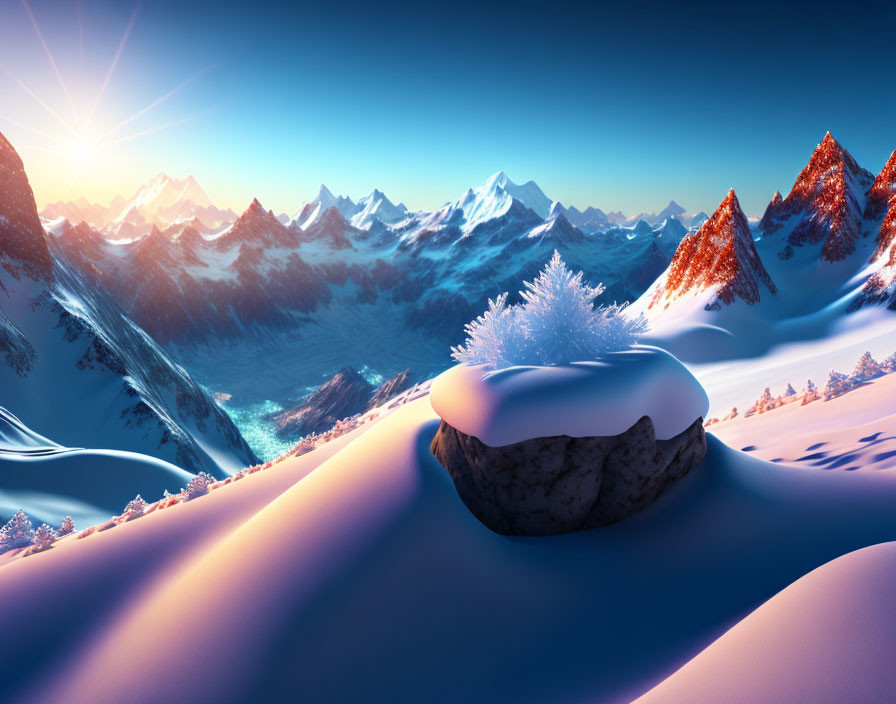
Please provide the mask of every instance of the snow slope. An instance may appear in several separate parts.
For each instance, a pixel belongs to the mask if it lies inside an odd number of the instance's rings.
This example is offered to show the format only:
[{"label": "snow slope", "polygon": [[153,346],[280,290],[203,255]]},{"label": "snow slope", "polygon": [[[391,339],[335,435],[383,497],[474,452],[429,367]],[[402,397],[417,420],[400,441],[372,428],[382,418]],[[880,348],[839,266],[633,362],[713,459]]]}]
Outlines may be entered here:
[{"label": "snow slope", "polygon": [[167,462],[136,453],[111,450],[92,450],[63,447],[31,430],[5,409],[0,406],[0,519],[5,522],[19,509],[23,509],[31,519],[57,526],[67,516],[71,516],[80,529],[103,522],[118,514],[138,492],[154,497],[166,490],[176,494],[190,479],[192,474]]},{"label": "snow slope", "polygon": [[734,622],[813,569],[852,550],[896,538],[896,480],[891,473],[811,472],[765,463],[730,450],[711,437],[706,460],[648,509],[622,523],[598,530],[543,539],[508,538],[489,532],[464,509],[448,476],[427,451],[438,421],[423,397],[373,425],[197,499],[0,567],[0,619],[19,636],[0,644],[0,672],[13,701],[230,701],[290,699],[340,701],[624,701],[642,694],[711,643]]},{"label": "snow slope", "polygon": [[661,704],[706,701],[746,704],[758,702],[811,702],[818,704],[891,701],[896,685],[896,670],[892,666],[892,646],[896,636],[896,599],[896,543],[888,542],[858,550],[819,567],[769,600],[655,689],[636,701],[640,704]]}]

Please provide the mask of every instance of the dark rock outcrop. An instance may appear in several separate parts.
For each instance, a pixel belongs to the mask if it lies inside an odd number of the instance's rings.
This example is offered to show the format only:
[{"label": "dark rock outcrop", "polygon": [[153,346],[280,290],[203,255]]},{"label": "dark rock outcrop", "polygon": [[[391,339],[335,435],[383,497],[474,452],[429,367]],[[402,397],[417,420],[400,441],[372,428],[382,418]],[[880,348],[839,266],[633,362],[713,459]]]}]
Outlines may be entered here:
[{"label": "dark rock outcrop", "polygon": [[573,438],[568,436],[537,438],[502,447],[491,447],[443,422],[431,444],[431,451],[451,475],[461,499],[481,522],[496,532],[509,535],[550,535],[597,527],[620,521],[649,505],[672,483],[683,476],[703,459],[706,452],[706,440],[701,418],[697,419],[687,430],[668,440],[656,440],[652,421],[646,416],[618,436]]},{"label": "dark rock outcrop", "polygon": [[293,408],[268,416],[275,424],[278,437],[285,439],[295,439],[310,433],[327,431],[338,421],[362,412],[367,409],[374,387],[352,367],[345,367]]},{"label": "dark rock outcrop", "polygon": [[413,386],[414,382],[409,369],[406,369],[390,379],[384,382],[376,391],[367,406],[368,410],[376,408],[380,406]]}]

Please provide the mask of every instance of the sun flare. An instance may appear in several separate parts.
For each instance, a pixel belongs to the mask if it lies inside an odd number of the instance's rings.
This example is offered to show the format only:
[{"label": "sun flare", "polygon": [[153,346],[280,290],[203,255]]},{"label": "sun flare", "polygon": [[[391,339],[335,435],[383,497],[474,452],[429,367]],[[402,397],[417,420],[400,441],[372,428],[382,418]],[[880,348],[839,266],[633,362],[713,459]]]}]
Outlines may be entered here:
[{"label": "sun flare", "polygon": [[88,171],[96,161],[97,157],[96,147],[88,140],[79,140],[72,143],[69,148],[69,157],[76,171],[83,173]]}]

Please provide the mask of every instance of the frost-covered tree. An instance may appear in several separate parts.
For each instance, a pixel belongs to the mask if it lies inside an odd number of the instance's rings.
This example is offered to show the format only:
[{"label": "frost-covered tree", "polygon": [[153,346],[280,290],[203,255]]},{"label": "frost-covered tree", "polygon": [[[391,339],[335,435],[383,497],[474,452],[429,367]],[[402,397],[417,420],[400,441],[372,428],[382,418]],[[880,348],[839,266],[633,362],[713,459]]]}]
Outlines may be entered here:
[{"label": "frost-covered tree", "polygon": [[801,405],[805,405],[819,399],[820,395],[814,382],[810,378],[807,382],[806,388],[803,394]]},{"label": "frost-covered tree", "polygon": [[70,516],[66,516],[60,525],[59,529],[57,530],[57,534],[59,537],[70,534],[74,531],[74,521]]},{"label": "frost-covered tree", "polygon": [[0,553],[14,549],[28,546],[32,544],[35,533],[31,521],[20,508],[9,521],[0,530]]},{"label": "frost-covered tree", "polygon": [[824,400],[827,401],[844,394],[854,387],[854,382],[844,374],[831,370],[828,381],[823,393]]},{"label": "frost-covered tree", "polygon": [[789,398],[795,396],[797,393],[790,383],[788,383],[787,387],[784,393],[784,398]]},{"label": "frost-covered tree", "polygon": [[896,371],[896,352],[887,357],[881,364],[881,369],[882,373],[891,373]]},{"label": "frost-covered tree", "polygon": [[187,501],[208,493],[208,485],[215,480],[212,476],[204,472],[201,472],[190,479],[183,492]]},{"label": "frost-covered tree", "polygon": [[128,503],[123,514],[126,518],[126,520],[131,520],[143,516],[146,507],[146,503],[139,494],[135,498]]},{"label": "frost-covered tree", "polygon": [[491,368],[498,369],[514,366],[524,355],[525,339],[519,321],[519,308],[507,305],[507,293],[502,293],[494,299],[489,300],[488,310],[464,327],[468,337],[464,347],[452,347],[452,356],[459,361],[471,364],[484,364]]},{"label": "frost-covered tree", "polygon": [[463,346],[452,348],[452,355],[457,361],[468,364],[483,364],[494,370],[518,365],[552,365],[594,359],[604,354],[630,348],[647,327],[643,316],[632,317],[624,314],[625,305],[595,306],[594,301],[604,289],[602,285],[594,287],[583,281],[583,272],[572,273],[556,250],[545,268],[532,282],[524,282],[525,289],[519,293],[524,303],[508,307],[506,292],[490,302],[488,310],[464,328],[468,337]]},{"label": "frost-covered tree", "polygon": [[856,381],[860,382],[880,376],[882,374],[881,365],[874,360],[869,351],[866,351],[858,361],[851,377]]},{"label": "frost-covered tree", "polygon": [[46,523],[42,523],[34,533],[32,551],[35,552],[42,551],[48,549],[57,538],[57,535],[53,529]]}]

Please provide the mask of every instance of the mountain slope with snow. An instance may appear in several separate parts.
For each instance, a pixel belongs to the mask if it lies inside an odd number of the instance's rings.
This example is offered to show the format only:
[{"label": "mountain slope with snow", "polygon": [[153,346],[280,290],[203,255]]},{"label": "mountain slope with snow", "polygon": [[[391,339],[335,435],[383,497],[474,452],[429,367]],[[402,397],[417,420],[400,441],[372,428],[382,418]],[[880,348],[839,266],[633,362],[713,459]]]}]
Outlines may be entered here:
[{"label": "mountain slope with snow", "polygon": [[6,357],[0,356],[0,402],[30,428],[65,446],[104,448],[141,452],[193,470],[224,476],[256,459],[228,417],[181,367],[172,362],[151,338],[128,318],[111,298],[67,263],[53,259],[20,158],[5,138],[0,137],[0,335]]}]

